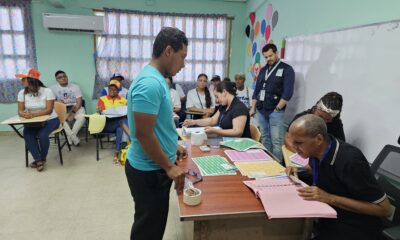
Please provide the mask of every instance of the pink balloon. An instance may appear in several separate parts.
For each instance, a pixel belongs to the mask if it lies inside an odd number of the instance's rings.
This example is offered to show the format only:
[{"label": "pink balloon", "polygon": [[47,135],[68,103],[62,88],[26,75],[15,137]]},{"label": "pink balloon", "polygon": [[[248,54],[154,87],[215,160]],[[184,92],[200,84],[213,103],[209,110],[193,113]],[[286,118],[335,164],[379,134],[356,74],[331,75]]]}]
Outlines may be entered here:
[{"label": "pink balloon", "polygon": [[262,40],[260,44],[260,52],[262,52],[262,48],[266,45],[266,41],[264,40]]},{"label": "pink balloon", "polygon": [[268,25],[265,31],[265,41],[266,39],[267,43],[270,36],[271,32],[271,25]]},{"label": "pink balloon", "polygon": [[253,27],[255,21],[256,15],[255,17],[255,12],[250,12],[249,17],[252,25]]},{"label": "pink balloon", "polygon": [[269,4],[267,7],[267,19],[270,20],[271,20],[273,13],[273,9],[272,4]]}]

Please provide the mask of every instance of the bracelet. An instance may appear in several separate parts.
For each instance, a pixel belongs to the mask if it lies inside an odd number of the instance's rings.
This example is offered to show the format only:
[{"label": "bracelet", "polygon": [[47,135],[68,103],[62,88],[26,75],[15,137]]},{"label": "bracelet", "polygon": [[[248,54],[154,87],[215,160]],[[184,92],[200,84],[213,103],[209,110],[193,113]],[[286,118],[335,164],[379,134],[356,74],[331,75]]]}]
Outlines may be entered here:
[{"label": "bracelet", "polygon": [[275,110],[279,112],[280,111],[283,109],[280,109],[277,105],[275,109]]}]

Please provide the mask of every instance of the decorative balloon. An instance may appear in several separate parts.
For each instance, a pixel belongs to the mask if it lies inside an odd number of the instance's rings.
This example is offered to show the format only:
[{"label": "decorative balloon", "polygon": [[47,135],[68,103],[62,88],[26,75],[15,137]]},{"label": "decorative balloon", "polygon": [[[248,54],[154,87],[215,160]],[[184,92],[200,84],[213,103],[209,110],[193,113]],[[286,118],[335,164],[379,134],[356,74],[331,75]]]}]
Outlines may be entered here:
[{"label": "decorative balloon", "polygon": [[265,33],[266,25],[266,21],[264,20],[266,19],[262,20],[261,25],[261,34],[264,35]]},{"label": "decorative balloon", "polygon": [[276,11],[273,13],[272,22],[272,29],[274,30],[277,24],[279,16],[278,11]]},{"label": "decorative balloon", "polygon": [[252,48],[252,56],[254,56],[257,50],[257,44],[258,43],[254,42]]},{"label": "decorative balloon", "polygon": [[266,41],[264,40],[262,40],[260,44],[260,51],[261,53],[263,48],[266,44]]},{"label": "decorative balloon", "polygon": [[254,32],[254,36],[257,37],[259,33],[260,28],[260,24],[258,20],[255,25]]},{"label": "decorative balloon", "polygon": [[261,53],[257,52],[255,58],[255,63],[260,63],[260,54]]},{"label": "decorative balloon", "polygon": [[249,17],[252,25],[253,27],[255,21],[256,15],[255,17],[255,12],[250,12]]},{"label": "decorative balloon", "polygon": [[250,56],[251,58],[252,54],[252,45],[253,44],[249,43],[247,45],[247,52],[248,56]]},{"label": "decorative balloon", "polygon": [[250,25],[247,25],[245,29],[246,36],[249,38],[250,36]]},{"label": "decorative balloon", "polygon": [[268,20],[271,20],[272,16],[273,10],[272,4],[269,4],[267,8],[267,10],[266,15]]},{"label": "decorative balloon", "polygon": [[269,38],[271,33],[271,25],[269,25],[266,27],[265,35],[265,39],[267,42]]}]

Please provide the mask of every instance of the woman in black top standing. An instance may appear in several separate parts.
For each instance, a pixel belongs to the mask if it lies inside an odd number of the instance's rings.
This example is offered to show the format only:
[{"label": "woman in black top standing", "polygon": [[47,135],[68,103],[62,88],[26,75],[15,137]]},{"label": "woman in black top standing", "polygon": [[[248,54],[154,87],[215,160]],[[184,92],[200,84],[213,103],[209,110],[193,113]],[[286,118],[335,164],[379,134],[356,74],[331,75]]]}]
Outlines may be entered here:
[{"label": "woman in black top standing", "polygon": [[[251,138],[250,129],[250,118],[249,113],[247,108],[240,100],[236,98],[236,89],[235,84],[231,82],[223,81],[218,84],[214,92],[217,99],[221,106],[217,112],[211,117],[203,119],[193,120],[186,120],[183,125],[187,127],[194,125],[202,126],[206,127],[206,134],[216,134],[221,136],[232,137],[238,137]],[[211,127],[217,126],[221,129]]]}]

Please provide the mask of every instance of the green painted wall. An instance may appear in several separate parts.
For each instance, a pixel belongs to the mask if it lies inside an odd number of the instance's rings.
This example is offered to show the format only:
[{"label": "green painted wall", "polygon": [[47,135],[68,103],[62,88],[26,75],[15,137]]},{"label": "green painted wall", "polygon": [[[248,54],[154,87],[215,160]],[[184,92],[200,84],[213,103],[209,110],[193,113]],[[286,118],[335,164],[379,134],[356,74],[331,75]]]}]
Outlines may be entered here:
[{"label": "green painted wall", "polygon": [[[279,14],[278,24],[271,34],[271,38],[280,50],[282,39],[288,36],[293,36],[318,32],[323,32],[348,27],[363,25],[391,20],[400,19],[400,1],[394,0],[384,0],[380,1],[370,0],[341,0],[331,1],[309,0],[302,0],[298,1],[292,0],[249,0],[246,6],[246,18],[245,25],[250,24],[248,16],[250,12],[255,11],[257,21],[266,16],[267,5],[272,4],[274,11],[277,10]],[[245,53],[245,72],[253,64],[255,59],[247,54],[246,48],[242,48]],[[245,46],[251,41],[244,35],[245,41]],[[262,41],[260,36],[255,40],[258,44]],[[261,65],[265,66],[265,61],[261,57]],[[250,79],[251,75],[247,72],[247,78]],[[377,47],[384,47],[378,44]],[[251,84],[250,80],[247,84]]]},{"label": "green painted wall", "polygon": [[[42,27],[42,12],[77,14],[88,15],[92,14],[92,9],[97,9],[105,7],[111,8],[166,12],[195,13],[206,13],[227,14],[234,17],[232,33],[232,46],[230,75],[232,76],[234,72],[242,71],[244,63],[244,54],[242,47],[245,41],[242,30],[246,19],[243,13],[246,7],[245,3],[237,3],[207,0],[153,0],[154,4],[150,6],[146,5],[146,0],[62,0],[65,4],[65,8],[56,8],[49,4],[47,0],[33,0],[32,9],[33,26],[35,38],[38,67],[42,74],[41,80],[48,86],[54,84],[54,72],[59,69],[66,71],[71,82],[79,83],[86,100],[90,112],[95,111],[96,100],[91,100],[94,82],[95,69],[93,55],[94,51],[92,35],[79,33],[70,33],[50,32]],[[17,104],[0,104],[1,120],[11,117],[17,113]],[[10,131],[11,129],[7,126],[0,125],[0,131]]]}]

